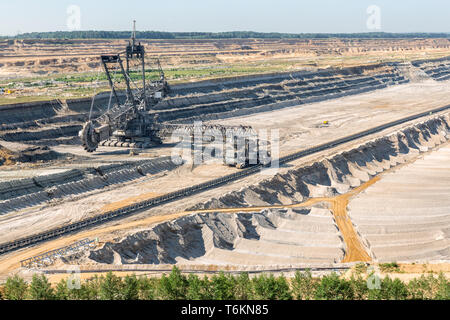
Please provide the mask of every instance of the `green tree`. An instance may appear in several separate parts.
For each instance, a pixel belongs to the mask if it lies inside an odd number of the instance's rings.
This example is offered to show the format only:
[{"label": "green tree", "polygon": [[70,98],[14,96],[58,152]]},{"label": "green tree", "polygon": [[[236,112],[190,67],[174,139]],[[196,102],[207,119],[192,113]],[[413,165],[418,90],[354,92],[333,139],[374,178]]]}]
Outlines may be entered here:
[{"label": "green tree", "polygon": [[433,299],[438,287],[438,280],[430,274],[426,278],[423,274],[418,278],[410,280],[407,286],[408,294],[408,299],[417,300],[422,300]]},{"label": "green tree", "polygon": [[135,275],[130,276],[126,276],[124,280],[123,289],[123,296],[125,300],[138,300],[139,298],[139,282]]},{"label": "green tree", "polygon": [[359,274],[356,278],[352,275],[351,279],[349,281],[353,294],[353,299],[358,300],[363,300],[367,299],[369,292],[368,283],[367,285],[367,280],[362,278]]},{"label": "green tree", "polygon": [[99,290],[99,298],[102,300],[123,300],[123,284],[121,278],[115,276],[112,272],[108,272],[106,277],[101,277],[100,285]]},{"label": "green tree", "polygon": [[276,278],[273,275],[267,276],[263,274],[259,276],[252,279],[253,286],[255,294],[254,298],[260,300],[288,300],[292,299],[292,295],[288,284],[286,278],[283,276]]},{"label": "green tree", "polygon": [[4,289],[4,295],[5,299],[10,300],[24,300],[27,294],[28,285],[27,284],[24,280],[17,275],[13,276],[15,277],[9,277],[6,282]]},{"label": "green tree", "polygon": [[241,300],[249,300],[253,299],[254,295],[253,291],[252,282],[250,281],[249,274],[245,272],[245,273],[238,274],[240,275],[235,279],[235,295],[236,299]]},{"label": "green tree", "polygon": [[436,285],[437,286],[436,293],[433,298],[439,300],[450,300],[450,282],[441,271],[438,277]]},{"label": "green tree", "polygon": [[152,278],[148,278],[144,276],[138,279],[139,299],[142,300],[156,300],[156,298],[158,294],[158,279]]},{"label": "green tree", "polygon": [[100,299],[100,288],[104,277],[100,277],[96,275],[95,276],[89,279],[81,285],[81,286],[80,290],[71,290],[71,293],[75,295],[79,295],[81,299],[86,300],[96,300]]},{"label": "green tree", "polygon": [[188,283],[188,288],[187,290],[186,299],[191,300],[209,300],[213,299],[213,294],[211,289],[211,285],[209,279],[205,276],[202,280],[196,275],[190,274],[187,279]]},{"label": "green tree", "polygon": [[55,294],[55,299],[58,300],[68,300],[69,298],[69,291],[66,279],[62,279],[57,285],[56,287]]},{"label": "green tree", "polygon": [[[386,285],[387,283],[387,287],[388,295],[387,293],[388,299],[399,300],[404,300],[407,298],[408,294],[407,288],[405,284],[400,280],[397,277],[395,280],[391,280],[388,276],[387,279],[388,279],[385,284]],[[383,281],[381,285],[383,286]]]},{"label": "green tree", "polygon": [[338,275],[333,272],[332,274],[324,276],[317,285],[315,294],[315,298],[319,300],[350,300],[354,298],[354,294],[351,286],[349,282],[344,279],[340,279]]},{"label": "green tree", "polygon": [[235,286],[235,282],[233,277],[229,275],[226,276],[223,272],[220,272],[219,275],[214,275],[211,280],[211,288],[213,295],[213,299],[218,300],[235,300],[235,294],[234,290]]},{"label": "green tree", "polygon": [[176,300],[185,299],[186,297],[188,282],[185,276],[181,274],[181,271],[175,266],[174,266],[171,273],[168,277],[163,274],[159,282],[159,288],[160,294],[163,299],[170,300]]},{"label": "green tree", "polygon": [[89,279],[82,283],[81,284],[79,289],[72,289],[68,290],[68,299],[71,300],[98,300],[99,298],[100,279],[97,275],[93,278]]},{"label": "green tree", "polygon": [[54,291],[51,285],[48,281],[47,277],[43,274],[40,275],[34,274],[31,282],[28,294],[29,294],[29,298],[33,300],[51,300],[55,298]]},{"label": "green tree", "polygon": [[369,290],[369,299],[382,300],[403,300],[408,297],[408,293],[407,286],[403,282],[398,279],[393,280],[387,276],[380,282],[380,289],[375,289]]},{"label": "green tree", "polygon": [[302,300],[310,300],[314,299],[315,291],[315,284],[310,270],[306,270],[305,272],[301,272],[297,271],[292,281],[292,291],[295,299]]}]

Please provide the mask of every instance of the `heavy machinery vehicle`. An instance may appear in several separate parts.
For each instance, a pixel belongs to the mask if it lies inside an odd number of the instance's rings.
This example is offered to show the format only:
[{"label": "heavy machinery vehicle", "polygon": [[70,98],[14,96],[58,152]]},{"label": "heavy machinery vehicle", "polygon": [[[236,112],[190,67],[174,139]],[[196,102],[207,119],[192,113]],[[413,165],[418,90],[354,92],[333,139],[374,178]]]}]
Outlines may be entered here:
[{"label": "heavy machinery vehicle", "polygon": [[[135,27],[134,27],[131,41],[124,52],[111,55],[101,55],[100,59],[110,86],[111,91],[109,104],[106,112],[96,119],[86,122],[79,134],[83,146],[86,151],[91,152],[95,151],[100,143],[104,145],[130,147],[148,147],[162,142],[154,132],[159,131],[155,127],[155,120],[148,112],[152,106],[158,103],[164,96],[168,92],[169,88],[163,71],[158,60],[158,65],[161,78],[157,81],[151,81],[147,82],[145,76],[145,50],[143,45],[136,43],[135,32]],[[132,60],[139,60],[142,70],[142,87],[138,87],[131,78],[130,67]],[[122,102],[116,89],[117,84],[120,80],[124,81],[126,85],[126,100]],[[118,80],[112,76],[112,71],[114,66],[117,68],[122,79]],[[114,97],[115,104],[111,107],[111,97]],[[124,65],[122,54],[125,55],[126,68]],[[131,85],[135,85],[134,91]]]},{"label": "heavy machinery vehicle", "polygon": [[[256,137],[252,128],[248,126],[228,126],[203,124],[199,126],[195,124],[178,124],[162,123],[158,121],[156,113],[150,112],[154,106],[164,99],[170,88],[167,82],[159,60],[157,60],[159,75],[159,81],[147,81],[145,75],[145,51],[144,46],[136,42],[135,24],[131,39],[125,51],[110,55],[101,55],[100,59],[111,89],[109,103],[104,113],[97,118],[86,122],[79,134],[84,149],[88,152],[94,152],[99,145],[119,147],[142,148],[147,148],[159,145],[165,137],[175,134],[191,137],[192,145],[199,142],[194,138],[199,132],[203,135],[213,131],[219,134],[222,141],[230,141],[233,149],[230,153],[223,152],[224,163],[241,168],[260,162],[259,151],[255,159],[250,157],[255,146],[259,149],[259,141],[255,141]],[[120,80],[125,81],[125,100],[120,98],[116,88],[116,77],[112,75],[115,66],[116,73],[119,69]],[[139,87],[133,80],[135,74],[130,72],[130,65],[137,60],[140,66],[142,81]],[[250,135],[253,134],[251,138],[244,138],[244,144],[236,142],[242,137]],[[115,102],[111,108],[112,97]],[[223,144],[225,150],[227,144]]]}]

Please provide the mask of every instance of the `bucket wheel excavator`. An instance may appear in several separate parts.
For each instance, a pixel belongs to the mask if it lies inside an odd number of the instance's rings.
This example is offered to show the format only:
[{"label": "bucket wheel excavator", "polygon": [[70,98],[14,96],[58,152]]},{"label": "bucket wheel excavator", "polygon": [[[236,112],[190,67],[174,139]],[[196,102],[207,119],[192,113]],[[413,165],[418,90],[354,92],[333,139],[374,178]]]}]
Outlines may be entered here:
[{"label": "bucket wheel excavator", "polygon": [[127,100],[124,104],[118,104],[113,107],[95,120],[91,120],[85,123],[79,134],[84,149],[88,152],[94,152],[100,144],[106,146],[128,147],[139,148],[144,148],[160,144],[161,140],[158,135],[158,127],[151,116],[144,111],[146,105],[143,100],[140,104],[135,104],[131,103]]},{"label": "bucket wheel excavator", "polygon": [[[145,74],[145,51],[144,46],[136,42],[136,34],[134,25],[132,37],[125,51],[111,55],[101,55],[101,60],[111,91],[110,101],[106,112],[97,118],[86,122],[79,134],[84,149],[88,152],[94,152],[100,144],[105,145],[124,147],[147,147],[162,143],[157,135],[156,121],[148,112],[151,108],[164,98],[169,89],[164,73],[158,59],[159,81],[146,81]],[[133,75],[130,71],[130,65],[137,60],[139,62],[142,76],[142,83],[140,87],[134,82]],[[121,81],[124,81],[126,88],[126,98],[120,98],[116,88]],[[117,80],[114,71],[114,78],[112,74],[114,69],[119,71],[119,80]],[[114,96],[115,104],[111,107],[111,101]]]},{"label": "bucket wheel excavator", "polygon": [[[145,74],[145,47],[136,41],[135,23],[134,25],[132,37],[125,51],[110,55],[101,55],[100,59],[111,89],[109,104],[104,113],[95,119],[90,119],[84,124],[82,129],[79,133],[82,145],[87,152],[94,152],[99,145],[106,146],[140,148],[147,148],[161,144],[163,138],[175,132],[180,132],[192,137],[194,143],[194,133],[199,129],[193,124],[180,124],[160,123],[157,118],[157,113],[148,112],[164,98],[170,89],[158,59],[157,64],[160,78],[156,81],[146,81]],[[220,131],[224,139],[230,133],[236,137],[254,132],[250,126],[227,126],[202,124],[201,129],[202,133],[211,130]],[[227,164],[242,168],[250,165],[247,156],[249,147],[246,141],[245,150],[245,159],[239,161],[235,159],[235,161],[227,159]],[[130,65],[137,62],[142,76],[140,87],[135,83],[136,73],[130,73]],[[119,96],[116,88],[119,81],[124,81],[126,95]],[[121,80],[116,81],[116,73],[118,69]],[[114,103],[111,107],[111,101],[114,96]],[[116,70],[113,77],[112,70]]]}]

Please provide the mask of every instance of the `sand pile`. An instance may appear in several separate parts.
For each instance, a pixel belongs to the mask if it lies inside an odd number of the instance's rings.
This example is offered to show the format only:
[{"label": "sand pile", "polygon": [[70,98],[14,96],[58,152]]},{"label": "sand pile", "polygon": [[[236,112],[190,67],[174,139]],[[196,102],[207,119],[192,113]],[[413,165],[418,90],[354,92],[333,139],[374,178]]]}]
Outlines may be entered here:
[{"label": "sand pile", "polygon": [[[344,254],[343,245],[340,235],[329,210],[320,208],[303,208],[301,209],[274,209],[248,213],[211,213],[195,214],[160,224],[150,229],[136,232],[114,243],[110,242],[104,244],[102,248],[86,253],[82,259],[85,264],[90,262],[105,264],[171,264],[176,263],[229,264],[266,265],[272,263],[309,263],[322,262],[331,263],[338,262]],[[68,263],[79,262],[80,257],[75,256],[64,259]]]}]

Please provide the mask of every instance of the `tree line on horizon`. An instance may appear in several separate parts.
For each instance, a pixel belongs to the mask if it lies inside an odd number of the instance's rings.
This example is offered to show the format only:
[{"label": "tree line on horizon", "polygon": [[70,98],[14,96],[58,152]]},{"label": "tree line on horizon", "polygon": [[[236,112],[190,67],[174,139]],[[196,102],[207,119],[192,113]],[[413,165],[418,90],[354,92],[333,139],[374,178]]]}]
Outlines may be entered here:
[{"label": "tree line on horizon", "polygon": [[[175,32],[153,31],[137,31],[135,36],[139,39],[237,39],[259,38],[263,39],[321,39],[335,38],[346,39],[390,39],[413,38],[450,38],[450,33],[395,33],[377,32],[355,33],[282,33],[274,32],[266,33],[262,32],[246,31],[214,32]],[[1,36],[0,39],[129,39],[131,35],[130,31],[91,31],[70,31],[38,32],[24,33],[14,36]]]}]

